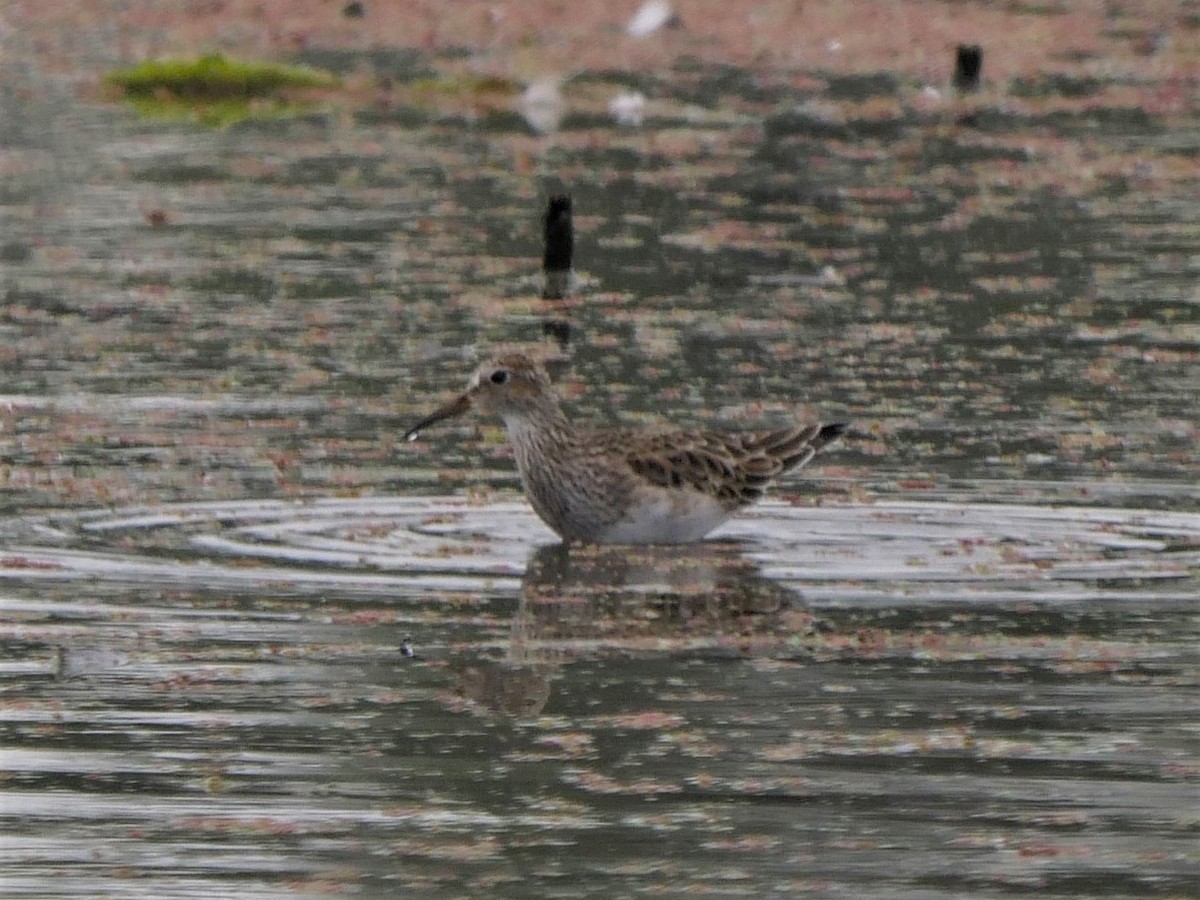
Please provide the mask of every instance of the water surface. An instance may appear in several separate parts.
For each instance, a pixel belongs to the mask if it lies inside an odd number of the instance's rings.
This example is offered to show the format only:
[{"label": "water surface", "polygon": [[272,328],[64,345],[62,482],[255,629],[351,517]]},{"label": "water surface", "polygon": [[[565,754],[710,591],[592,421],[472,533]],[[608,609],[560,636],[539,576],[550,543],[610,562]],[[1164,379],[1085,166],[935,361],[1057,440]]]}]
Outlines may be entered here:
[{"label": "water surface", "polygon": [[[980,100],[976,112],[921,104],[920,86],[889,75],[767,84],[746,71],[682,66],[653,81],[654,114],[640,130],[617,129],[599,110],[572,113],[553,137],[533,137],[521,118],[399,106],[206,132],[84,105],[42,84],[4,148],[20,165],[4,191],[0,596],[3,883],[5,896],[255,896],[327,893],[526,896],[715,893],[746,896],[1184,896],[1196,891],[1198,625],[1196,197],[1194,112],[1130,107],[1123,82],[1011,84]],[[514,493],[513,468],[492,425],[464,420],[403,446],[395,436],[467,378],[474,349],[501,341],[541,345],[581,417],[723,425],[802,414],[855,422],[855,434],[709,543],[677,554],[560,548]],[[537,299],[540,207],[558,190],[574,197],[583,289],[564,304]],[[629,87],[612,73],[588,73],[595,91]],[[545,320],[569,322],[567,345],[543,336]]]}]

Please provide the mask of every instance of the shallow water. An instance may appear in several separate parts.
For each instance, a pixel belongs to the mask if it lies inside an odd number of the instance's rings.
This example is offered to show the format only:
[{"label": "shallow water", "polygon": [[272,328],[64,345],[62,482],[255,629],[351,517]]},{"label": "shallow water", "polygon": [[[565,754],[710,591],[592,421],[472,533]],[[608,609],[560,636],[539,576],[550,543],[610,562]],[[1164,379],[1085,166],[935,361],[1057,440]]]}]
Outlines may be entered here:
[{"label": "shallow water", "polygon": [[[6,896],[246,896],[337,892],[573,896],[700,892],[753,896],[1188,896],[1200,881],[1197,732],[1200,563],[1195,404],[1198,347],[1194,112],[1130,108],[1123,83],[1017,85],[982,99],[971,126],[954,105],[920,107],[917,86],[892,78],[826,78],[806,89],[684,67],[656,81],[648,126],[619,131],[595,110],[569,115],[557,136],[532,138],[518,116],[471,116],[404,107],[207,132],[138,122],[35,85],[31,124],[6,138],[17,172],[3,194],[5,319],[0,597],[1,883]],[[466,379],[472,347],[504,340],[543,345],[578,414],[616,421],[767,422],[794,412],[855,422],[855,434],[707,544],[681,552],[562,549],[522,504],[494,428],[465,420],[401,445],[395,435]],[[565,304],[535,299],[541,203],[564,187],[575,199],[583,289]],[[565,347],[542,335],[546,321],[570,324]]]},{"label": "shallow water", "polygon": [[56,891],[155,896],[207,892],[425,889],[570,892],[695,889],[878,896],[1048,889],[1056,893],[1174,895],[1194,884],[1196,601],[1200,514],[915,501],[799,508],[770,502],[722,532],[722,540],[691,549],[565,548],[551,543],[524,505],[394,499],[186,504],[26,518],[11,525],[0,560],[6,608],[6,801],[13,840],[6,842],[7,890],[35,896],[49,877]]}]

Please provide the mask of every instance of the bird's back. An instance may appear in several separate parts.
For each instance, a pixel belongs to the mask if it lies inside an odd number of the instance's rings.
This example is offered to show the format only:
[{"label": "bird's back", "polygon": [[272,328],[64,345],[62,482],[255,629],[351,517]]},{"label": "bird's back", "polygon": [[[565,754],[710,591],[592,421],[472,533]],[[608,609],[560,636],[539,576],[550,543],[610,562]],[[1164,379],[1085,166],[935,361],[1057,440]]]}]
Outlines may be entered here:
[{"label": "bird's back", "polygon": [[620,431],[611,432],[604,441],[607,455],[614,460],[623,460],[633,475],[655,486],[670,489],[692,489],[716,498],[728,509],[733,510],[756,502],[780,476],[809,462],[817,451],[844,432],[846,425],[795,424],[781,429],[725,432],[706,430]]}]

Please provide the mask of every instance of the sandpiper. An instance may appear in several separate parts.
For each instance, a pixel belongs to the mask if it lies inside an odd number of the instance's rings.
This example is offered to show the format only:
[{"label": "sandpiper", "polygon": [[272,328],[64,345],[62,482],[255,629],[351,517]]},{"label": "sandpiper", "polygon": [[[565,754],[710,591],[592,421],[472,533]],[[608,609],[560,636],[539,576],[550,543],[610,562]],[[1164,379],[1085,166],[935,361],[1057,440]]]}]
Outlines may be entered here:
[{"label": "sandpiper", "polygon": [[537,514],[566,542],[645,544],[697,542],[740,509],[757,501],[782,474],[806,464],[819,449],[845,432],[847,424],[792,424],[782,429],[728,432],[661,428],[595,428],[576,426],[566,417],[545,368],[521,352],[506,352],[484,362],[470,378],[467,390],[412,427],[403,437],[410,441],[431,424],[460,415],[473,407],[502,418],[512,445],[524,490]]}]

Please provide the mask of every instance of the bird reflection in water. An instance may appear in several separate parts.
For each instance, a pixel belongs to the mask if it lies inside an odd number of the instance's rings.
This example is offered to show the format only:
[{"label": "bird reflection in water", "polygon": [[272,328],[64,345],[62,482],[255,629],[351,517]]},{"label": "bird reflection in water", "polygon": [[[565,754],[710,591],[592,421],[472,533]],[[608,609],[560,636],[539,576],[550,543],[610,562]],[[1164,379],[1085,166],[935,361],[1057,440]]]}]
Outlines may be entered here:
[{"label": "bird reflection in water", "polygon": [[584,659],[615,655],[630,656],[682,655],[721,658],[768,656],[777,658],[809,654],[817,622],[796,593],[762,576],[758,564],[742,555],[739,543],[712,541],[690,546],[618,546],[557,544],[538,548],[532,555],[522,581],[520,600],[503,660],[476,660],[459,670],[456,695],[466,708],[479,713],[518,717],[542,715],[552,696],[551,684],[560,667]]}]

